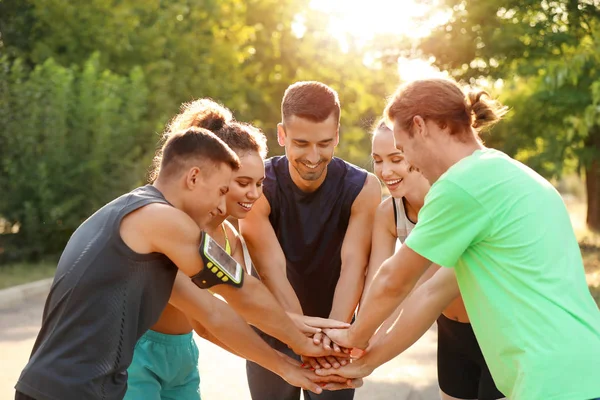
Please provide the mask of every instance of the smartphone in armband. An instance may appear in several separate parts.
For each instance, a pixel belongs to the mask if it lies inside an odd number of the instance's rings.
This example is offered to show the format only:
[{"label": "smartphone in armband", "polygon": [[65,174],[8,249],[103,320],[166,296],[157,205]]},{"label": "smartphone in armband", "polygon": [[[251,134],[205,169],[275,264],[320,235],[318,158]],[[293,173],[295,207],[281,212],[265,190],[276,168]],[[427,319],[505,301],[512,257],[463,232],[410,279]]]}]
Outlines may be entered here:
[{"label": "smartphone in armband", "polygon": [[242,266],[233,258],[211,237],[206,232],[202,231],[199,252],[204,264],[204,269],[190,279],[199,287],[205,289],[220,284],[228,284],[240,288],[243,284],[244,271]]}]

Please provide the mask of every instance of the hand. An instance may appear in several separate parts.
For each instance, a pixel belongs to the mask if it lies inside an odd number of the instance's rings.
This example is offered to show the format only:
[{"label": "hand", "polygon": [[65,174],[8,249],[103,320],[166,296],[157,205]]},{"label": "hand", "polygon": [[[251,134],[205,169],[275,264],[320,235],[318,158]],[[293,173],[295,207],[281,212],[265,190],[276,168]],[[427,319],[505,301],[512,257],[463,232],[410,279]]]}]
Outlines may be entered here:
[{"label": "hand", "polygon": [[366,349],[368,346],[368,342],[364,343],[354,343],[354,339],[351,335],[352,332],[351,329],[325,329],[324,332],[334,343],[345,348],[354,349],[352,348]]},{"label": "hand", "polygon": [[[294,352],[299,355],[311,357],[324,357],[329,356],[333,354],[333,350],[331,348],[327,349],[324,348],[319,344],[314,343],[313,339],[306,336],[304,340],[293,347],[291,347]],[[344,356],[344,353],[335,354],[339,356]]]},{"label": "hand", "polygon": [[308,337],[304,337],[304,340],[292,346],[292,345],[289,346],[292,350],[295,353],[302,356],[313,357],[322,357],[330,355],[332,353],[331,350],[326,350],[320,345],[314,343],[312,338]]},{"label": "hand", "polygon": [[300,367],[300,363],[295,360],[290,361],[286,360],[281,363],[280,372],[278,373],[284,380],[290,384],[312,392],[318,394],[322,393],[322,389],[318,383],[322,383],[326,384],[335,383],[346,385],[348,380],[345,378],[334,375],[322,376],[316,375],[313,371]]},{"label": "hand", "polygon": [[368,376],[373,372],[374,368],[369,365],[367,358],[363,358],[358,360],[354,360],[350,363],[337,369],[326,369],[322,368],[314,370],[316,374],[323,377],[328,376],[335,375],[350,379],[362,378]]},{"label": "hand", "polygon": [[327,319],[316,317],[305,316],[301,314],[291,313],[293,312],[287,312],[287,314],[294,323],[299,330],[305,334],[309,335],[313,335],[321,332],[323,328],[330,328],[339,329],[346,328],[350,327],[350,324],[343,322],[331,319]]},{"label": "hand", "polygon": [[303,366],[306,366],[316,370],[322,368],[338,368],[349,363],[349,359],[344,357],[327,356],[325,357],[312,357],[302,356]]},{"label": "hand", "polygon": [[325,385],[321,385],[323,389],[332,391],[339,390],[354,388],[354,389],[363,386],[363,382],[364,383],[362,378],[358,378],[356,379],[349,380],[345,383],[340,383],[334,382],[326,383]]}]

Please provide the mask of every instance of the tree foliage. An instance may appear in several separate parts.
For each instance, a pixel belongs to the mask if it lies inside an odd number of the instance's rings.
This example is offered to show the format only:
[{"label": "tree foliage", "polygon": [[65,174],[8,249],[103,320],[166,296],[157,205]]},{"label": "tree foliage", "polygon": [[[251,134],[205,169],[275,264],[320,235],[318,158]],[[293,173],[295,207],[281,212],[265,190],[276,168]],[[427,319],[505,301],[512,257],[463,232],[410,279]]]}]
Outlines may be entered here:
[{"label": "tree foliage", "polygon": [[600,85],[599,53],[600,25],[600,3],[596,0],[521,0],[501,1],[445,0],[445,5],[454,9],[453,17],[419,45],[422,52],[435,57],[436,64],[466,82],[474,83],[477,78],[504,79],[504,99],[512,108],[512,115],[505,124],[494,131],[501,136],[491,140],[502,144],[503,148],[548,176],[560,176],[564,166],[577,166],[584,170],[588,186],[588,225],[595,229],[600,229],[600,186],[598,164],[600,157],[600,132],[598,104],[598,93]]},{"label": "tree foliage", "polygon": [[20,59],[10,63],[5,57],[0,60],[0,190],[0,215],[18,228],[18,235],[4,235],[1,258],[8,259],[31,258],[58,252],[75,228],[88,216],[105,203],[140,182],[144,171],[140,162],[148,148],[151,135],[140,129],[142,118],[145,114],[148,94],[141,70],[135,67],[127,77],[99,68],[99,55],[94,55],[80,67],[62,67],[51,58],[29,71]]},{"label": "tree foliage", "polygon": [[0,235],[0,258],[32,258],[59,251],[77,225],[107,201],[143,182],[158,135],[183,102],[202,97],[211,97],[231,108],[237,118],[258,125],[268,136],[271,154],[282,153],[276,141],[276,126],[280,119],[280,104],[285,88],[297,80],[320,80],[338,90],[342,104],[341,141],[337,154],[362,166],[368,166],[370,144],[367,133],[397,82],[397,74],[393,66],[365,65],[363,49],[353,47],[345,52],[327,30],[328,16],[308,8],[309,0],[92,0],[77,3],[54,0],[0,0],[0,48],[2,75],[0,79],[0,218],[19,227],[19,234]]}]

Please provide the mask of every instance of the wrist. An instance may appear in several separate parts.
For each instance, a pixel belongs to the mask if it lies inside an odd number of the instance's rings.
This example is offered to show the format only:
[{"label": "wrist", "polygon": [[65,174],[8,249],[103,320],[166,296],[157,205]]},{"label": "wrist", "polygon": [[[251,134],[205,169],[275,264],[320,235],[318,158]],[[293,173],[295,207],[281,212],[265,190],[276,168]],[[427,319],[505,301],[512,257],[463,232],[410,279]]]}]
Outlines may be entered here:
[{"label": "wrist", "polygon": [[293,340],[289,344],[290,349],[295,353],[299,355],[303,355],[306,351],[306,347],[308,343],[312,344],[312,340],[306,336],[296,329],[294,330],[299,333],[293,335]]},{"label": "wrist", "polygon": [[368,353],[364,355],[358,360],[355,362],[359,363],[360,376],[363,377],[369,376],[379,365],[373,360],[373,356],[372,358],[369,353]]},{"label": "wrist", "polygon": [[276,350],[272,349],[269,357],[268,364],[262,366],[274,373],[280,376],[284,376],[286,372],[286,368],[289,366],[289,362],[286,359],[286,355]]},{"label": "wrist", "polygon": [[365,350],[368,345],[369,338],[364,338],[364,335],[360,331],[360,326],[355,323],[348,329],[347,335],[349,343],[356,347],[362,349],[360,350]]}]

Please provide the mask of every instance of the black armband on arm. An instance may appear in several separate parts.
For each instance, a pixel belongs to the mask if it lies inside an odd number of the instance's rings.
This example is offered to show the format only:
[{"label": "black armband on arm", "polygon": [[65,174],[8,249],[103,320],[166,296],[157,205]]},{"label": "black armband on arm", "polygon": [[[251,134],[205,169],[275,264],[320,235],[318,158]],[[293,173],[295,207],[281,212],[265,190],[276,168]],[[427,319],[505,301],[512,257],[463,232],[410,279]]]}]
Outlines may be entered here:
[{"label": "black armband on arm", "polygon": [[204,268],[198,273],[191,277],[192,282],[202,289],[206,289],[219,284],[228,284],[238,288],[242,287],[243,283],[244,274],[242,266],[218,245],[216,241],[209,236],[206,232],[202,231],[199,252],[204,264]]}]

